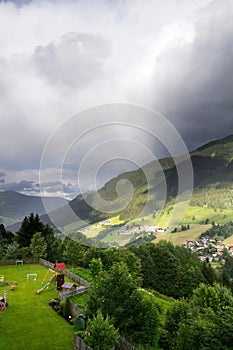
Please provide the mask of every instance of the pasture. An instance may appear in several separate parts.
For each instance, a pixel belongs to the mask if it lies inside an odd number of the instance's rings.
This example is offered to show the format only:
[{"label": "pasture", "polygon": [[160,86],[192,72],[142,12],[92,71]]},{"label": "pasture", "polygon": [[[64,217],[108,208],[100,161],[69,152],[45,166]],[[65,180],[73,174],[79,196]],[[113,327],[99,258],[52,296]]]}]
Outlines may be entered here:
[{"label": "pasture", "polygon": [[161,240],[165,240],[170,242],[174,244],[175,245],[180,245],[185,244],[188,240],[192,240],[196,241],[202,233],[212,227],[212,225],[190,225],[190,229],[183,231],[175,233],[166,233],[168,232],[162,233],[156,233],[156,239],[152,242],[157,243]]}]

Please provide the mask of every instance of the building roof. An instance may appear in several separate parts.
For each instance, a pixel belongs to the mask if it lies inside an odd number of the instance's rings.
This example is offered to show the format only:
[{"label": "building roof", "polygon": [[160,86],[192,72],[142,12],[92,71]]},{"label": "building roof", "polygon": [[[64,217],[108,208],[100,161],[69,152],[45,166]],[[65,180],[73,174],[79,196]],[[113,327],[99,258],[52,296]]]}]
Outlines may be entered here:
[{"label": "building roof", "polygon": [[66,267],[65,263],[56,263],[55,265],[55,269],[58,270],[65,270],[66,268]]},{"label": "building roof", "polygon": [[76,289],[76,284],[71,282],[65,282],[62,286],[62,288],[68,289],[72,289],[74,286]]}]

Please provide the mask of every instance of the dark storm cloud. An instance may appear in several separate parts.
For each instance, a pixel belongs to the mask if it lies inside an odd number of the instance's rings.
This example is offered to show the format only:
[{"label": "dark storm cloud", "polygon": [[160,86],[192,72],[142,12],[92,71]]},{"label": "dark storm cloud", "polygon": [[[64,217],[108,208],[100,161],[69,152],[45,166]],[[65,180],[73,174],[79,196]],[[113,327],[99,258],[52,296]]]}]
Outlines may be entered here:
[{"label": "dark storm cloud", "polygon": [[159,58],[158,62],[161,66],[164,73],[163,77],[160,82],[160,104],[164,112],[179,130],[190,148],[192,148],[205,142],[209,139],[218,138],[231,133],[233,134],[233,22],[232,18],[233,10],[233,3],[226,1],[224,7],[222,2],[214,1],[205,10],[195,24],[195,38],[193,42],[174,49],[165,53]]}]

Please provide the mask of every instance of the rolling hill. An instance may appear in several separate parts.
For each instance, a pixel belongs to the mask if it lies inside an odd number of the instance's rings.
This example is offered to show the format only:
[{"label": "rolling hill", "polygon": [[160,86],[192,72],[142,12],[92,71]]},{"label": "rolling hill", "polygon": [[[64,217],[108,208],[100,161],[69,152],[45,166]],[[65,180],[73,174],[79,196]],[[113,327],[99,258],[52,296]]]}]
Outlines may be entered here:
[{"label": "rolling hill", "polygon": [[[134,171],[123,173],[107,182],[98,192],[91,192],[84,195],[79,195],[66,206],[58,209],[51,214],[60,230],[71,231],[77,231],[84,225],[77,219],[76,215],[88,224],[92,224],[113,217],[119,217],[120,221],[127,222],[137,219],[147,202],[147,208],[143,215],[153,224],[155,220],[153,220],[154,213],[159,212],[163,194],[162,191],[163,178],[161,170],[158,169],[155,162],[151,162],[140,169]],[[233,137],[232,135],[219,140],[213,141],[197,149],[190,154],[194,173],[194,189],[193,196],[184,221],[194,224],[203,224],[208,218],[208,222],[215,221],[216,217],[218,222],[227,222],[233,215]],[[92,208],[98,204],[98,194],[109,203],[117,198],[116,185],[119,181],[128,181],[132,184],[134,189],[132,201],[123,210],[115,211],[114,214],[106,213],[104,205],[99,211]],[[166,180],[167,191],[166,202],[166,206],[160,218],[161,223],[173,205],[177,194],[178,182],[177,172],[173,158],[160,159],[160,163]],[[128,199],[127,195],[122,194],[121,201],[122,204],[126,203]],[[51,223],[50,219],[46,214],[41,220],[47,223]],[[144,172],[148,173],[150,181],[149,185]],[[88,198],[88,205],[83,197]],[[177,161],[182,162],[182,157]],[[71,208],[73,213],[68,209]]]}]

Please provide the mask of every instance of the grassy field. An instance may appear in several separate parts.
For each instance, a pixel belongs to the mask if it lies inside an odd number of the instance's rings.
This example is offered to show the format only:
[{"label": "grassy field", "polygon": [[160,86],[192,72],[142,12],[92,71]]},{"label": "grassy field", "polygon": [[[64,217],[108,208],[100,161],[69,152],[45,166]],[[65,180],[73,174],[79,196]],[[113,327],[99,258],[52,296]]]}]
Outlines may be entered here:
[{"label": "grassy field", "polygon": [[195,206],[189,206],[185,216],[182,222],[184,224],[196,223],[200,223],[208,218],[210,223],[213,222],[221,224],[223,224],[231,220],[232,219],[233,211],[232,209],[216,209],[205,206],[201,207],[202,208]]},{"label": "grassy field", "polygon": [[118,232],[112,231],[114,232],[109,233],[106,237],[101,240],[106,243],[116,242],[120,245],[118,246],[123,246],[128,243],[130,239],[134,237],[134,235],[129,232],[129,234],[121,234]]},{"label": "grassy field", "polygon": [[[0,295],[3,295],[5,289],[7,292],[7,300],[8,304],[7,311],[1,314],[0,325],[0,349],[19,350],[45,350],[49,349],[54,350],[68,350],[73,348],[72,344],[73,338],[73,328],[67,322],[48,306],[48,302],[53,298],[58,296],[55,285],[51,285],[48,289],[43,291],[37,296],[35,292],[37,288],[41,286],[41,283],[46,274],[48,269],[40,265],[24,265],[22,266],[0,266],[0,276],[3,275],[6,282],[19,282],[14,291],[10,291],[10,285],[4,287],[0,286]],[[32,273],[37,273],[37,281],[31,280],[27,282],[26,275]],[[50,278],[47,276],[46,281]]]},{"label": "grassy field", "polygon": [[229,245],[233,245],[233,235],[225,239],[222,243]]},{"label": "grassy field", "polygon": [[157,243],[161,240],[165,240],[170,242],[174,244],[175,245],[180,245],[185,244],[187,240],[197,240],[201,233],[205,232],[207,230],[213,226],[211,225],[191,225],[189,230],[181,231],[183,232],[171,233],[156,233],[156,239],[152,242]]},{"label": "grassy field", "polygon": [[[93,282],[91,272],[89,269],[85,269],[81,267],[77,267],[74,269],[74,273],[79,276],[86,280],[90,283]],[[70,269],[68,270],[72,271],[72,267],[70,266],[68,266],[67,269]]]},{"label": "grassy field", "polygon": [[143,294],[145,298],[150,298],[155,301],[159,306],[161,311],[160,312],[160,322],[163,323],[165,322],[165,315],[167,311],[168,310],[172,307],[175,301],[175,299],[162,295],[159,293],[155,291],[151,291],[151,292],[144,289],[140,289],[140,290]]}]

